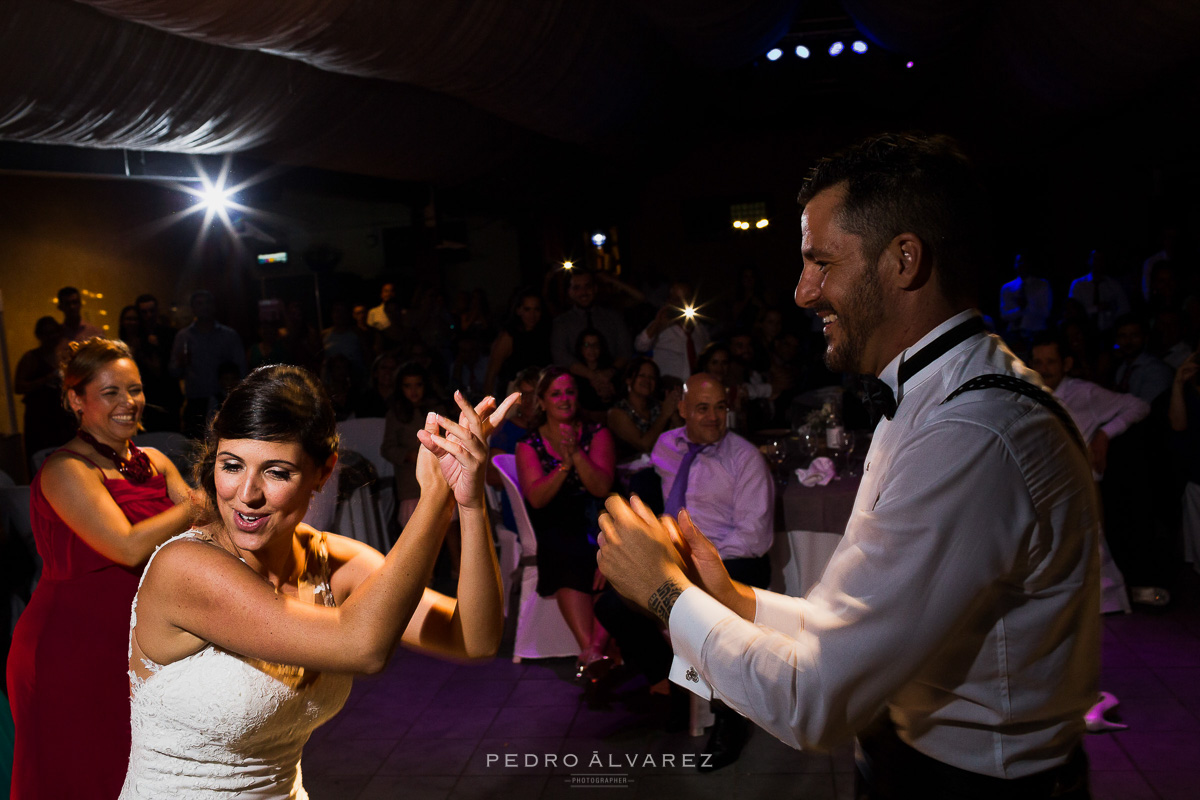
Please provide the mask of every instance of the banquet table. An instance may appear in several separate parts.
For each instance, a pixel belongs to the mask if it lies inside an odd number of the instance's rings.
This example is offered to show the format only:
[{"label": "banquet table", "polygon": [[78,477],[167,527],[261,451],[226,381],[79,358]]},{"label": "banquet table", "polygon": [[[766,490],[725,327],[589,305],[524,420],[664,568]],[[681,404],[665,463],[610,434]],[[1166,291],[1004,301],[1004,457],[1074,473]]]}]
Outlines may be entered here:
[{"label": "banquet table", "polygon": [[804,596],[819,579],[843,535],[852,510],[861,479],[854,477],[843,477],[824,486],[804,487],[792,473],[781,495],[782,528],[777,533],[771,552],[773,590],[796,596]]}]

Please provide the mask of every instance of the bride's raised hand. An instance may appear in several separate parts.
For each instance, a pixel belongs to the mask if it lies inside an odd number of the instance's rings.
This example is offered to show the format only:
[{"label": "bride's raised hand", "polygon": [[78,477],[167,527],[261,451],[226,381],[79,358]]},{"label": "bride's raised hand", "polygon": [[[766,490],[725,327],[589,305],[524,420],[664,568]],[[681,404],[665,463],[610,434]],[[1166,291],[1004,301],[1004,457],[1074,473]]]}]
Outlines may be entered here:
[{"label": "bride's raised hand", "polygon": [[[462,411],[461,417],[466,424],[456,423],[440,415],[433,415],[430,422],[417,435],[423,446],[437,461],[442,476],[452,492],[458,505],[468,508],[479,508],[483,507],[484,477],[489,454],[486,442],[479,434],[484,424],[479,414],[463,397],[460,392],[455,392],[454,399]],[[439,426],[445,429],[445,437],[437,433]]]},{"label": "bride's raised hand", "polygon": [[[494,431],[502,424],[513,404],[519,400],[520,394],[515,392],[506,397],[497,408],[495,398],[490,395],[473,408],[481,421],[481,426],[477,433],[483,441],[487,442]],[[460,415],[459,424],[466,426],[468,422],[465,415]]]}]

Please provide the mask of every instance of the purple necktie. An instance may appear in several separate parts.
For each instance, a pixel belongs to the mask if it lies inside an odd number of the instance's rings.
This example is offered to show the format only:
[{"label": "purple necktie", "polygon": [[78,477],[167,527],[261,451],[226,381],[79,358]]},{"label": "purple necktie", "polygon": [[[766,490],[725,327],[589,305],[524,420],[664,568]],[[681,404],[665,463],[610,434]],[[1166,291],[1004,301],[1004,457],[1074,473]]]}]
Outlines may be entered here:
[{"label": "purple necktie", "polygon": [[684,506],[687,492],[690,470],[695,459],[699,452],[709,446],[704,444],[688,442],[688,450],[682,459],[673,485],[664,505],[664,511],[667,515],[676,516]]}]

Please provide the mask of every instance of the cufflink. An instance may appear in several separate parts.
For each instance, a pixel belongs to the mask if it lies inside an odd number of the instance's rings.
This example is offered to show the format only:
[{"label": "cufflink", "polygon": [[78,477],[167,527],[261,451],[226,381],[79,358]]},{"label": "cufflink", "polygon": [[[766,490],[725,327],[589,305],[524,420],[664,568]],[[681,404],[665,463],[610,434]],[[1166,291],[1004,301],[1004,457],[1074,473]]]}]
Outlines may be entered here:
[{"label": "cufflink", "polygon": [[693,667],[689,667],[685,674],[685,679],[691,682],[695,683],[699,683],[699,677],[697,672]]}]

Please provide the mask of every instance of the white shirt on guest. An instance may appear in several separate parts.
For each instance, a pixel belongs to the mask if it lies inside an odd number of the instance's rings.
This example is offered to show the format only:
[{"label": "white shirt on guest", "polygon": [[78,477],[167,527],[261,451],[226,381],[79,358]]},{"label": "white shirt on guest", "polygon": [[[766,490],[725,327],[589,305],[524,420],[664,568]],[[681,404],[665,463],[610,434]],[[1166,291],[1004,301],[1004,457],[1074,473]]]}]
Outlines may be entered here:
[{"label": "white shirt on guest", "polygon": [[898,368],[906,358],[976,312],[968,311],[949,319],[891,362],[881,375],[901,400],[895,418],[879,422],[867,455],[867,466],[846,531],[821,580],[804,599],[758,590],[755,621],[745,621],[696,586],[683,591],[672,609],[669,628],[678,660],[672,679],[685,674],[711,686],[714,694],[792,747],[832,747],[850,738],[886,708],[902,740],[932,758],[972,772],[1003,778],[1023,777],[1063,763],[1084,735],[1083,716],[1097,696],[1100,640],[1098,546],[1100,520],[1087,458],[1055,416],[1032,399],[997,389],[968,392],[943,406],[948,394],[975,376],[1000,373],[1040,382],[996,337],[977,333],[897,387]]},{"label": "white shirt on guest", "polygon": [[386,312],[384,304],[381,304],[369,310],[367,319],[368,325],[379,330],[383,330],[387,328],[392,324]]},{"label": "white shirt on guest", "polygon": [[[662,375],[670,375],[686,381],[692,373],[687,354],[687,332],[681,324],[671,324],[660,332],[657,337],[651,338],[645,329],[638,334],[634,342],[634,349],[639,352],[650,352]],[[697,323],[691,333],[695,354],[697,359],[708,343],[709,335],[704,325]]]}]

